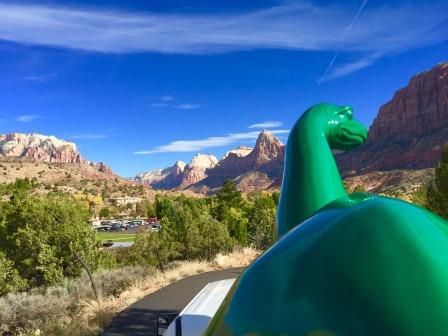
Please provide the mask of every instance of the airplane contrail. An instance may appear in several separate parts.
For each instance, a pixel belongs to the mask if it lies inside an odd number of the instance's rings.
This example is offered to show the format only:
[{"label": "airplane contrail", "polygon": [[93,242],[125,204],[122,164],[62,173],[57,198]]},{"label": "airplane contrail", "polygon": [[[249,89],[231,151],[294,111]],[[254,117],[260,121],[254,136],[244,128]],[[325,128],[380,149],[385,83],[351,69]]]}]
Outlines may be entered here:
[{"label": "airplane contrail", "polygon": [[[351,22],[346,28],[343,35],[342,41],[344,41],[348,32],[350,31],[357,20],[362,11],[366,5],[368,1],[369,0],[363,0],[363,1],[354,17],[353,18]],[[328,73],[331,69],[335,62],[337,58],[339,53],[337,52],[336,51],[333,57],[327,67],[324,73],[321,77],[318,82],[319,86],[325,78]]]}]

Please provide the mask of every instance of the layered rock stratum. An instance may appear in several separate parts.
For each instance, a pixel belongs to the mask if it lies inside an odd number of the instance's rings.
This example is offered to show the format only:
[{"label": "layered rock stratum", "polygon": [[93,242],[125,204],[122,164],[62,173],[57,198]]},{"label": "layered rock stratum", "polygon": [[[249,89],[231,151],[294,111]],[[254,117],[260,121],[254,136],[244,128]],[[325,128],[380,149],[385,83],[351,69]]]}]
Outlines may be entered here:
[{"label": "layered rock stratum", "polygon": [[[108,184],[109,188],[134,185],[135,184],[115,174],[105,162],[92,162],[85,159],[77,149],[75,143],[67,141],[51,136],[34,133],[29,134],[21,133],[0,134],[0,183],[7,183],[12,182],[19,178],[25,178],[32,179],[44,186],[48,189],[55,185],[60,186],[65,191],[71,192],[100,189],[100,185]],[[139,187],[136,183],[134,187]]]},{"label": "layered rock stratum", "polygon": [[339,166],[344,175],[349,175],[375,171],[385,171],[397,169],[417,169],[437,166],[443,145],[448,142],[448,62],[439,64],[430,70],[418,74],[411,78],[407,86],[397,91],[391,100],[381,107],[377,116],[369,129],[369,136],[365,144],[358,149],[336,156]]},{"label": "layered rock stratum", "polygon": [[0,134],[0,157],[5,157],[21,159],[27,159],[32,161],[41,162],[66,163],[83,163],[85,160],[78,151],[75,144],[72,142],[65,141],[52,136],[48,136],[35,133],[30,134],[18,133]]}]

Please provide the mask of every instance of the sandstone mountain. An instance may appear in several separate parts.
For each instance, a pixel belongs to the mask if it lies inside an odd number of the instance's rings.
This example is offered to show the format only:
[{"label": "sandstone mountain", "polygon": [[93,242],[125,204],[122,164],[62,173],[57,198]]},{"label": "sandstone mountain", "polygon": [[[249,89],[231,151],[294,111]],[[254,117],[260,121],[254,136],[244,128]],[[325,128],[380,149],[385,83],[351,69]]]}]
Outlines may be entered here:
[{"label": "sandstone mountain", "polygon": [[184,173],[183,171],[182,181],[180,186],[182,189],[198,182],[206,178],[207,176],[206,171],[207,171],[213,168],[217,165],[218,161],[216,157],[212,155],[196,154],[189,164],[185,168]]},{"label": "sandstone mountain", "polygon": [[173,167],[155,170],[137,175],[134,180],[150,186],[155,189],[168,189],[189,190],[200,193],[208,193],[220,187],[226,179],[235,179],[239,188],[245,191],[265,190],[276,182],[281,176],[283,167],[284,145],[268,131],[264,130],[259,135],[254,148],[242,146],[227,152],[219,162],[214,155],[196,154],[189,164],[177,162]]},{"label": "sandstone mountain", "polygon": [[34,133],[30,134],[18,133],[12,133],[8,134],[0,135],[0,157],[9,157],[21,159],[27,159],[32,161],[43,162],[72,163],[81,163],[85,161],[77,150],[76,145],[73,143],[58,139],[53,136],[47,136]]},{"label": "sandstone mountain", "polygon": [[237,148],[229,151],[225,153],[221,160],[225,159],[226,158],[230,155],[235,155],[239,157],[244,157],[248,155],[252,152],[253,148],[245,146],[238,146]]},{"label": "sandstone mountain", "polygon": [[205,178],[207,169],[213,168],[219,162],[215,156],[207,154],[196,154],[192,160],[187,164],[182,161],[177,161],[174,166],[162,169],[157,169],[144,173],[138,174],[133,180],[149,186],[155,189],[183,189]]},{"label": "sandstone mountain", "polygon": [[178,161],[171,167],[161,169],[157,169],[144,173],[138,174],[133,180],[149,186],[155,189],[172,189],[178,187],[182,181],[182,175],[186,167],[186,163],[182,161]]},{"label": "sandstone mountain", "polygon": [[441,63],[430,70],[418,74],[411,78],[407,86],[397,91],[391,100],[381,107],[378,114],[369,130],[369,135],[366,144],[356,150],[337,155],[337,160],[340,168],[344,175],[350,175],[374,171],[386,171],[396,169],[411,169],[435,167],[438,163],[443,145],[448,142],[448,63]]},{"label": "sandstone mountain", "polygon": [[205,185],[211,188],[217,188],[221,186],[226,179],[235,179],[249,172],[259,172],[264,174],[268,180],[258,183],[260,185],[271,184],[282,176],[284,155],[284,144],[276,137],[267,130],[263,130],[259,135],[254,148],[247,156],[241,156],[230,151],[213,169],[207,170],[207,178],[199,182],[195,187]]},{"label": "sandstone mountain", "polygon": [[34,180],[41,185],[43,189],[60,188],[66,192],[93,191],[100,193],[107,186],[107,190],[122,190],[132,188],[140,190],[140,186],[113,173],[109,166],[102,162],[92,162],[84,159],[73,142],[64,141],[53,136],[48,136],[35,133],[30,134],[18,133],[11,133],[0,135],[0,183],[7,183],[12,182],[19,178],[26,178]]}]

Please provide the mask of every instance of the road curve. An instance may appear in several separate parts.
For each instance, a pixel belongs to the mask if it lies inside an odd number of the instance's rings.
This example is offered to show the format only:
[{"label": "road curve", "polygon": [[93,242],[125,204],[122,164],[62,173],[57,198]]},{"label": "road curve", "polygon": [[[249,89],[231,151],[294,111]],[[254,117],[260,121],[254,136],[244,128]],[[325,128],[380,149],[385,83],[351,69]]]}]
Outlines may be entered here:
[{"label": "road curve", "polygon": [[230,269],[204,273],[183,279],[167,286],[156,292],[145,297],[128,308],[116,316],[106,328],[102,334],[104,336],[121,336],[125,335],[132,336],[156,336],[156,319],[159,314],[164,313],[179,313],[204,286],[210,282],[238,277],[245,268],[233,268]]}]

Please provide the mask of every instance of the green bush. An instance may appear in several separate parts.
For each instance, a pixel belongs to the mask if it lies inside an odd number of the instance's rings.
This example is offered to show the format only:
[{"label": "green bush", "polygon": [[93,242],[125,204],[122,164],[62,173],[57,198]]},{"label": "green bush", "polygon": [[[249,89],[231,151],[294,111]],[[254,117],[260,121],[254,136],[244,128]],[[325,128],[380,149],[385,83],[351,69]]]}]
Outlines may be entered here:
[{"label": "green bush", "polygon": [[442,151],[439,165],[436,169],[435,179],[433,183],[430,184],[427,190],[427,204],[429,209],[448,220],[448,143]]},{"label": "green bush", "polygon": [[6,257],[4,253],[0,252],[0,296],[4,295],[11,292],[16,292],[22,290],[26,287],[26,280],[21,277],[16,269],[15,269],[12,261]]},{"label": "green bush", "polygon": [[18,190],[12,194],[9,201],[0,203],[0,243],[1,249],[5,256],[12,261],[20,276],[27,281],[29,287],[45,285],[53,285],[61,282],[64,277],[77,277],[83,272],[79,257],[94,271],[101,266],[113,266],[113,261],[110,256],[99,250],[100,244],[89,224],[89,212],[85,206],[69,197],[60,195],[51,195],[43,197],[31,196]]}]

